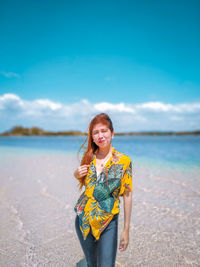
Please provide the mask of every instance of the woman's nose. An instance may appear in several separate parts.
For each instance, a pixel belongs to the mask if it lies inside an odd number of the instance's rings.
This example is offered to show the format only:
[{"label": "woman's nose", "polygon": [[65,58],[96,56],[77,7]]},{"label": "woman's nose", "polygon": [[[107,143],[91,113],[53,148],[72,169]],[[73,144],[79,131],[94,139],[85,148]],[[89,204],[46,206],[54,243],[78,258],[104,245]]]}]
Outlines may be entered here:
[{"label": "woman's nose", "polygon": [[104,135],[100,132],[99,135],[100,138]]}]

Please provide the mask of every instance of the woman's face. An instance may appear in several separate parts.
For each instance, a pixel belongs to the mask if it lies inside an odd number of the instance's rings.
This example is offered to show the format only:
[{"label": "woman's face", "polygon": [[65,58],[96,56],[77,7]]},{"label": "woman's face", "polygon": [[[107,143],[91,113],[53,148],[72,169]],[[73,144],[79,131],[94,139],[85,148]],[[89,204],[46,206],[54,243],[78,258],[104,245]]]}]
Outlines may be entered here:
[{"label": "woman's face", "polygon": [[92,132],[92,136],[93,140],[99,148],[103,148],[109,146],[110,146],[112,137],[113,137],[114,133],[111,132],[111,131],[106,124],[100,123],[98,123],[94,125]]}]

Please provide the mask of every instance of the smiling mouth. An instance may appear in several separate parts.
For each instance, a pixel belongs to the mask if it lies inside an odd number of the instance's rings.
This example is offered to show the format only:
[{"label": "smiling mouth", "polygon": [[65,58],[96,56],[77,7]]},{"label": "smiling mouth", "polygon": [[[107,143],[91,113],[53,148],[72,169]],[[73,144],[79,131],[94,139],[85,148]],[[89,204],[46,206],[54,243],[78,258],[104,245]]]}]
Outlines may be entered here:
[{"label": "smiling mouth", "polygon": [[106,141],[104,140],[100,140],[99,143],[104,143]]}]

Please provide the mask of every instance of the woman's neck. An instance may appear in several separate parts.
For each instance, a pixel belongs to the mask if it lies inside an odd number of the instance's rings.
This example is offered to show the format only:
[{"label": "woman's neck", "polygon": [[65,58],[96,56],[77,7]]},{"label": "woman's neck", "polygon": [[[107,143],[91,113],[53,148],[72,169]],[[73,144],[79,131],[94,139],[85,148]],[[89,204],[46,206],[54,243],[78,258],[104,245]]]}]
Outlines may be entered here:
[{"label": "woman's neck", "polygon": [[101,157],[104,157],[108,155],[112,150],[112,146],[111,143],[109,147],[102,148],[98,148],[97,155]]}]

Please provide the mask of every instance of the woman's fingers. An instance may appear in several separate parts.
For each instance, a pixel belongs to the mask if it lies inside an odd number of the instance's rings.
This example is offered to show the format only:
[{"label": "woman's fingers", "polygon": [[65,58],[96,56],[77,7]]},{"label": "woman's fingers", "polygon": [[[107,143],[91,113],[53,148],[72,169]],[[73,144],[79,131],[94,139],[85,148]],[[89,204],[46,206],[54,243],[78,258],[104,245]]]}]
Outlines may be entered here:
[{"label": "woman's fingers", "polygon": [[119,250],[122,251],[124,247],[124,243],[121,239],[120,241]]},{"label": "woman's fingers", "polygon": [[123,238],[122,240],[120,240],[119,250],[122,251],[126,250],[125,249],[125,242]]},{"label": "woman's fingers", "polygon": [[122,251],[126,250],[127,246],[128,246],[128,242],[122,241],[121,243],[120,241],[119,250]]},{"label": "woman's fingers", "polygon": [[80,172],[84,173],[88,171],[88,165],[83,165],[79,167],[79,172],[82,173]]},{"label": "woman's fingers", "polygon": [[78,174],[79,178],[80,178],[86,175],[88,171],[88,169],[90,165],[83,165],[79,167],[78,170]]},{"label": "woman's fingers", "polygon": [[80,177],[81,175],[81,177],[86,175],[87,174],[87,170],[80,170],[79,175]]},{"label": "woman's fingers", "polygon": [[124,244],[121,244],[119,248],[120,251],[124,251]]}]

